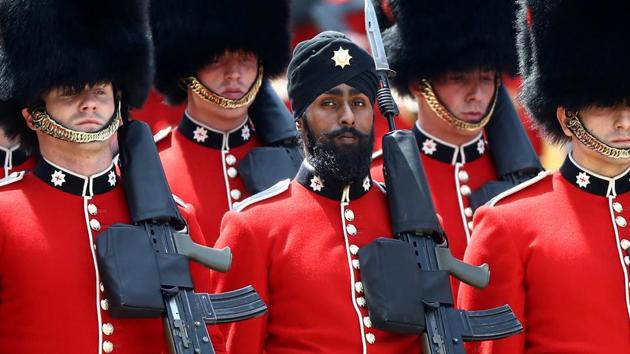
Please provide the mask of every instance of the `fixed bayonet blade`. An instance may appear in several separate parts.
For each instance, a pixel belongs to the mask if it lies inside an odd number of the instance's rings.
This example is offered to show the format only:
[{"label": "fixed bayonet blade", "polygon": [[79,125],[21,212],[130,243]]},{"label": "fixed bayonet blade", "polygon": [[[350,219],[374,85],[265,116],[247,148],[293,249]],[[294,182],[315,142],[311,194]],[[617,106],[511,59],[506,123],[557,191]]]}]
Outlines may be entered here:
[{"label": "fixed bayonet blade", "polygon": [[373,58],[375,62],[377,71],[384,71],[391,72],[387,60],[380,30],[375,10],[371,0],[365,0],[365,24],[366,32],[372,53]]}]

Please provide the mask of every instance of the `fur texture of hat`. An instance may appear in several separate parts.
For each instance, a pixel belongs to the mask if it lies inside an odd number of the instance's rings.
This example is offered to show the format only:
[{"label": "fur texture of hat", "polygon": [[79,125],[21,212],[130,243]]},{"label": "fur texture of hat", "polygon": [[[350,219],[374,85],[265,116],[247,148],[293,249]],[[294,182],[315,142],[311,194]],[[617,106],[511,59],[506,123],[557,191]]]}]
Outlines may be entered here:
[{"label": "fur texture of hat", "polygon": [[272,77],[283,73],[290,57],[289,5],[287,0],[181,0],[177,1],[167,0],[153,0],[151,4],[151,25],[156,53],[156,75],[155,88],[166,96],[168,102],[174,104],[182,103],[186,98],[187,94],[181,82],[183,78],[194,75],[214,58],[222,54],[227,50],[243,50],[252,52],[262,61],[265,77]]},{"label": "fur texture of hat", "polygon": [[408,85],[421,78],[432,79],[450,72],[462,72],[480,68],[494,70],[501,72],[513,73],[516,61],[516,51],[514,41],[514,20],[515,6],[512,0],[390,0],[390,5],[397,23],[384,32],[383,36],[390,65],[397,74],[392,83],[401,94],[409,94]]},{"label": "fur texture of hat", "polygon": [[553,141],[567,140],[556,118],[556,111],[559,105],[573,111],[592,106],[610,107],[623,103],[630,104],[630,68],[628,59],[630,55],[630,3],[625,1],[605,0],[596,1],[578,0],[521,0],[518,21],[518,43],[520,63],[520,70],[524,78],[521,98],[531,117]]},{"label": "fur texture of hat", "polygon": [[125,102],[134,107],[140,107],[148,94],[152,80],[151,54],[152,50],[148,25],[147,0],[113,0],[102,2],[78,0],[14,0],[0,2],[0,34],[2,45],[0,49],[0,100],[13,100],[21,105],[38,98],[51,88],[63,86],[82,87],[86,84],[112,80],[118,89],[122,89]]}]

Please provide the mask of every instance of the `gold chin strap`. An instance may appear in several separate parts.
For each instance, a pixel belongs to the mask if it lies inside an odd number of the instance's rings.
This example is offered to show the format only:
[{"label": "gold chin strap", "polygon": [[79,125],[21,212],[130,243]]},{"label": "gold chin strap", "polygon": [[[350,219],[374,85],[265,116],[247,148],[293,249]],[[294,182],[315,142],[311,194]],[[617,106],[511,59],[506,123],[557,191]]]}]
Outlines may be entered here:
[{"label": "gold chin strap", "polygon": [[184,79],[184,83],[196,94],[204,100],[226,109],[233,109],[243,107],[249,105],[255,98],[262,84],[263,72],[263,66],[259,64],[257,77],[251,88],[249,90],[242,98],[235,100],[221,96],[213,92],[203,84],[196,78],[192,76]]},{"label": "gold chin strap", "polygon": [[626,159],[630,158],[630,148],[616,148],[608,145],[601,141],[586,130],[583,125],[579,117],[578,112],[571,112],[566,109],[565,115],[568,120],[566,123],[567,127],[583,145],[605,156],[617,159]]},{"label": "gold chin strap", "polygon": [[458,118],[447,109],[440,101],[428,80],[422,79],[420,83],[420,91],[431,109],[440,118],[445,121],[450,125],[456,128],[469,131],[473,131],[478,130],[486,126],[490,120],[496,106],[498,94],[498,90],[500,83],[497,79],[495,86],[495,90],[493,100],[490,108],[488,112],[480,121],[473,123],[462,120]]},{"label": "gold chin strap", "polygon": [[58,139],[75,143],[82,143],[101,142],[107,140],[114,135],[122,123],[121,110],[121,102],[119,98],[117,100],[117,108],[113,116],[105,127],[96,132],[83,132],[70,129],[59,124],[47,113],[45,109],[36,109],[31,112],[34,127],[46,134]]}]

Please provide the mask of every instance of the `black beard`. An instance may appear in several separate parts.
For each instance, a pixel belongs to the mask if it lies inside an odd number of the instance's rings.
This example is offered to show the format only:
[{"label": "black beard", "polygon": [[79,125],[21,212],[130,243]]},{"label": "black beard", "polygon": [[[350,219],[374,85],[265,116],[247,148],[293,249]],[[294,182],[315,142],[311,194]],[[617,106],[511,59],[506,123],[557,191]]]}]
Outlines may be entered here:
[{"label": "black beard", "polygon": [[[331,178],[346,184],[356,181],[361,182],[369,173],[370,168],[374,137],[373,128],[369,134],[362,133],[354,128],[344,127],[316,138],[313,134],[304,118],[303,123],[306,134],[307,141],[305,143],[306,153],[306,159],[318,174],[325,178]],[[359,138],[358,143],[353,145],[347,145],[337,146],[333,141],[334,138],[345,133],[350,133]]]}]

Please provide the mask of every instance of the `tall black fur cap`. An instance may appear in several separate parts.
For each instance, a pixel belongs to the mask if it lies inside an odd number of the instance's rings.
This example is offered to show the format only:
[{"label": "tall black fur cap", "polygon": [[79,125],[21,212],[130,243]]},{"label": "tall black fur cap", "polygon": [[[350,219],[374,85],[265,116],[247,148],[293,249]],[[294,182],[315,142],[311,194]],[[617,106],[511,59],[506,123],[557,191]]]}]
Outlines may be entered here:
[{"label": "tall black fur cap", "polygon": [[613,106],[624,102],[630,104],[630,25],[630,2],[614,0],[521,0],[518,22],[518,38],[520,69],[524,77],[521,99],[535,122],[542,127],[549,137],[556,141],[563,141],[565,137],[556,118],[556,110],[559,105],[574,111],[591,106]]},{"label": "tall black fur cap", "polygon": [[12,0],[0,2],[0,101],[12,100],[19,105],[26,105],[39,98],[45,92],[54,87],[65,86],[82,87],[86,84],[109,80],[123,91],[123,100],[132,107],[141,107],[148,94],[152,80],[152,47],[148,24],[148,0],[113,0],[96,2],[81,0]]},{"label": "tall black fur cap", "polygon": [[184,102],[187,94],[181,83],[181,79],[193,75],[215,57],[227,50],[245,50],[253,52],[262,61],[265,77],[272,77],[283,73],[290,58],[289,6],[287,0],[152,0],[151,5],[150,16],[156,55],[156,75],[155,88],[166,96],[168,102],[174,104]]},{"label": "tall black fur cap", "polygon": [[393,85],[401,94],[409,94],[408,85],[412,82],[421,78],[431,79],[452,71],[466,71],[478,68],[482,68],[509,73],[514,73],[516,58],[516,51],[514,43],[514,18],[515,6],[512,0],[390,0],[390,6],[397,23],[385,31],[383,37],[390,66],[397,74],[393,81]]}]

